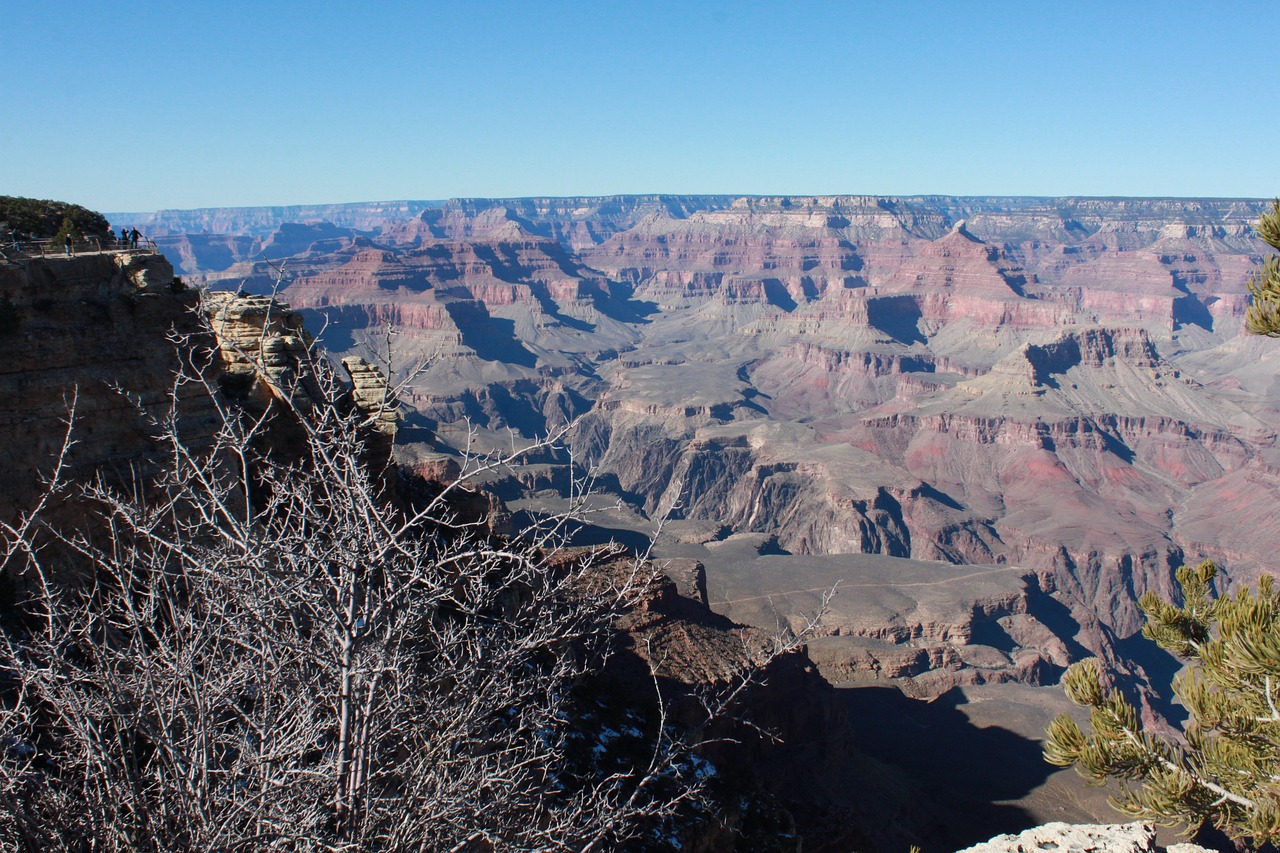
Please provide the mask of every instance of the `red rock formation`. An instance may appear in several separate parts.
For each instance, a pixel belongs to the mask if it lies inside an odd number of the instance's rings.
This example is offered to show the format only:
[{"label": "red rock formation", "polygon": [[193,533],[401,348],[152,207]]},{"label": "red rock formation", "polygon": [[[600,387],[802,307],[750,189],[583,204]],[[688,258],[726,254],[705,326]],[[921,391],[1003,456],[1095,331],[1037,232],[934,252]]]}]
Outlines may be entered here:
[{"label": "red rock formation", "polygon": [[589,412],[572,435],[576,452],[640,511],[656,513],[673,506],[682,522],[773,534],[782,548],[801,554],[868,551],[958,562],[1021,564],[1051,578],[1096,650],[1137,628],[1136,595],[1148,587],[1168,589],[1171,565],[1206,552],[1229,562],[1229,571],[1247,577],[1271,559],[1280,531],[1253,510],[1250,496],[1280,489],[1270,461],[1280,420],[1263,374],[1238,352],[1216,369],[1213,353],[1232,344],[1244,304],[1244,276],[1259,251],[1247,226],[1261,205],[1239,201],[1091,199],[718,198],[637,197],[606,199],[464,200],[430,208],[326,254],[313,243],[289,261],[299,273],[286,292],[296,306],[329,313],[337,332],[359,353],[376,345],[378,323],[394,323],[409,354],[428,362],[406,398],[408,419],[433,429],[466,418],[487,429],[541,430],[572,413]]}]

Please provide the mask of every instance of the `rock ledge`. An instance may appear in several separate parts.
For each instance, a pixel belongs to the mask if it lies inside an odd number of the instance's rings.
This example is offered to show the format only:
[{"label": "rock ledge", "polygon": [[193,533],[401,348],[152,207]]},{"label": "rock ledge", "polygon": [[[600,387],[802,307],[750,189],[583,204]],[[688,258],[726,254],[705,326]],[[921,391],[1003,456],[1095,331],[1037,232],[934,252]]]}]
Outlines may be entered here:
[{"label": "rock ledge", "polygon": [[1057,853],[1210,853],[1206,848],[1190,843],[1178,843],[1165,848],[1157,845],[1155,829],[1150,825],[1139,822],[1107,825],[1075,825],[1059,822],[1054,822],[1027,830],[1017,835],[1002,835],[980,844],[965,849],[958,853],[1033,853],[1037,851],[1053,851]]}]

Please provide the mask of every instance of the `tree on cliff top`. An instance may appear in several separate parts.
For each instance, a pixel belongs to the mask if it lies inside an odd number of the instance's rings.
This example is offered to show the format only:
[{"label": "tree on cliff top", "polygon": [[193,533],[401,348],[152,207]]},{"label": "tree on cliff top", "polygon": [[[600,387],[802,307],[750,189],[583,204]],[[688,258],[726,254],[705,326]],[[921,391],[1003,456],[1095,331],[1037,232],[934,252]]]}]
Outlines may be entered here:
[{"label": "tree on cliff top", "polygon": [[1184,566],[1176,572],[1184,603],[1180,607],[1161,600],[1153,591],[1139,601],[1149,620],[1142,634],[1191,665],[1175,681],[1174,692],[1190,714],[1181,742],[1144,731],[1137,712],[1117,690],[1105,688],[1097,659],[1076,662],[1062,678],[1070,700],[1089,709],[1090,734],[1086,734],[1070,716],[1061,715],[1051,723],[1045,748],[1045,759],[1056,765],[1071,766],[1096,785],[1112,777],[1122,780],[1121,794],[1112,802],[1129,815],[1168,824],[1185,824],[1192,832],[1206,820],[1234,837],[1250,837],[1257,844],[1280,839],[1280,599],[1270,576],[1263,576],[1255,591],[1244,587],[1231,596],[1214,598],[1211,585],[1218,569],[1208,561],[1194,568]]},{"label": "tree on cliff top", "polygon": [[[1252,299],[1252,303],[1246,315],[1246,327],[1249,332],[1274,337],[1280,337],[1280,255],[1274,254],[1260,265],[1251,277],[1248,286]],[[1262,240],[1280,253],[1280,199],[1273,202],[1271,210],[1263,214],[1257,225],[1257,230]]]},{"label": "tree on cliff top", "polygon": [[109,236],[109,223],[101,214],[78,205],[66,202],[18,197],[0,196],[0,223],[5,223],[3,236],[7,237],[10,230],[15,229],[26,237],[41,239],[59,238],[68,233],[78,234],[85,237],[96,237],[104,239]]}]

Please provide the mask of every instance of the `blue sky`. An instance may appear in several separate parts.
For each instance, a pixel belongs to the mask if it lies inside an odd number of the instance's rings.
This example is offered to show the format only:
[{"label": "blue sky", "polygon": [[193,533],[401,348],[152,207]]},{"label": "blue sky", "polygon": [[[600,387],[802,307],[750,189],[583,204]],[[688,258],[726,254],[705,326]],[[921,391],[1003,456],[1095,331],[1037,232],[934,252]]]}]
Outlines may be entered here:
[{"label": "blue sky", "polygon": [[450,197],[650,193],[770,193],[1269,196],[1280,194],[1280,73],[1274,61],[1280,2],[975,1],[609,2],[288,2],[97,2],[0,2],[0,194],[58,198],[109,211]]}]

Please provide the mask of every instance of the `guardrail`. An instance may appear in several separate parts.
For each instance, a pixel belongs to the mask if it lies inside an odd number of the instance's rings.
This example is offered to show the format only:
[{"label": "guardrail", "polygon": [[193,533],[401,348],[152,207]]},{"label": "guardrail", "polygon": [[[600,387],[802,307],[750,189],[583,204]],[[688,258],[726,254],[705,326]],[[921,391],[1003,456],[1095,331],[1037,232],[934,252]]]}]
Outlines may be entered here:
[{"label": "guardrail", "polygon": [[[0,260],[12,261],[21,258],[66,256],[67,250],[65,242],[48,239],[30,239],[14,241],[5,237],[0,243]],[[71,255],[110,252],[145,252],[154,253],[159,251],[157,244],[149,238],[140,237],[136,246],[130,246],[119,240],[105,241],[100,238],[82,239],[71,243]]]}]

